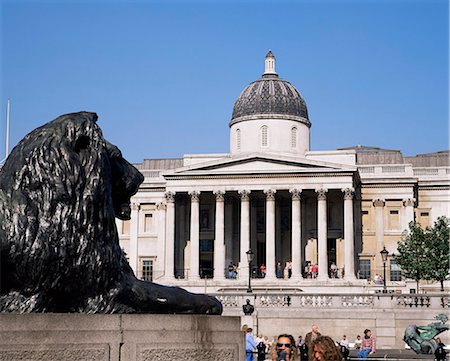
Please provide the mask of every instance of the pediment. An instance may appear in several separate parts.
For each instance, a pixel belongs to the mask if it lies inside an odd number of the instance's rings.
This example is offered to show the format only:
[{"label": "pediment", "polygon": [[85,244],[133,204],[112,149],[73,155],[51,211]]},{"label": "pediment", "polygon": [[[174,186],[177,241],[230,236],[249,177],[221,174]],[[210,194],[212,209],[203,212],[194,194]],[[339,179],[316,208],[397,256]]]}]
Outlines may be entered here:
[{"label": "pediment", "polygon": [[299,173],[330,172],[349,171],[353,171],[357,168],[351,166],[311,160],[304,158],[291,158],[279,156],[259,156],[249,156],[238,158],[225,158],[222,160],[197,164],[189,167],[179,168],[165,175],[192,175],[207,174],[211,175],[216,174],[248,174]]}]

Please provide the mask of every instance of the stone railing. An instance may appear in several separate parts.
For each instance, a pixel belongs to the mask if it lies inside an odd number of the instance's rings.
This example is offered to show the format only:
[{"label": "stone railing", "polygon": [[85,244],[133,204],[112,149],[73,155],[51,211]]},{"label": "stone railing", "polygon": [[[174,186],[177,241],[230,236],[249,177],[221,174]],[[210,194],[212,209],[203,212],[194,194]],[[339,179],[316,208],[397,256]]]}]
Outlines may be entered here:
[{"label": "stone railing", "polygon": [[160,171],[148,170],[142,170],[140,171],[145,178],[159,178],[160,174]]},{"label": "stone railing", "polygon": [[395,174],[407,176],[437,177],[446,177],[450,172],[450,167],[414,167],[414,168],[410,165],[359,165],[358,168],[360,174],[367,177],[374,176],[380,176],[388,174],[391,175],[395,175]]},{"label": "stone railing", "polygon": [[380,309],[384,308],[397,309],[419,309],[450,310],[450,296],[446,294],[407,295],[391,294],[355,294],[351,295],[347,294],[300,294],[296,293],[272,294],[254,294],[232,293],[225,292],[212,294],[222,302],[224,309],[239,308],[246,303],[246,299],[250,299],[255,308],[286,308],[284,307],[307,309],[355,309],[359,308],[370,309]]}]

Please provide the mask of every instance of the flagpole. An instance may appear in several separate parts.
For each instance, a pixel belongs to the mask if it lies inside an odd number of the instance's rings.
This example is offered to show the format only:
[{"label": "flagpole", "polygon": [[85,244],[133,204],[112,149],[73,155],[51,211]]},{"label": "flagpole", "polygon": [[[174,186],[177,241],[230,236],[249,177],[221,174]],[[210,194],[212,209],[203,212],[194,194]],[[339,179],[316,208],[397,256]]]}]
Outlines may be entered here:
[{"label": "flagpole", "polygon": [[5,159],[5,161],[9,154],[9,134],[10,116],[10,99],[8,96],[7,107],[6,126],[6,150],[5,155],[6,153]]},{"label": "flagpole", "polygon": [[8,96],[7,104],[6,123],[6,142],[5,147],[6,149],[5,154],[5,158],[1,160],[0,161],[0,166],[5,162],[9,154],[9,134],[10,116],[10,99]]}]

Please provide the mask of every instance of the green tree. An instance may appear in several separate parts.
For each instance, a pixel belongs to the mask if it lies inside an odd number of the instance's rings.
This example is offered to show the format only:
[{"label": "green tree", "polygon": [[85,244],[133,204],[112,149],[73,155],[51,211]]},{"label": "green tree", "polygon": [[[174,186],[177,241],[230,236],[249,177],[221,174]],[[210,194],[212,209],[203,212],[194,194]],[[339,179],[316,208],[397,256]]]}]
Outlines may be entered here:
[{"label": "green tree", "polygon": [[417,284],[417,292],[419,292],[419,280],[433,280],[441,283],[441,291],[443,291],[443,282],[448,277],[450,270],[450,248],[449,239],[450,233],[449,220],[445,217],[439,217],[432,227],[428,227],[424,230],[418,223],[412,222],[409,225],[409,230],[404,232],[403,240],[398,243],[398,254],[396,257],[396,261],[400,266],[404,277],[415,280]]},{"label": "green tree", "polygon": [[429,266],[427,276],[426,274],[426,279],[438,281],[441,285],[441,291],[444,291],[444,280],[449,276],[450,270],[450,242],[449,244],[450,232],[449,219],[445,217],[439,217],[432,227],[429,231],[426,238],[427,242]]},{"label": "green tree", "polygon": [[404,232],[403,236],[403,240],[398,243],[398,254],[395,258],[397,263],[401,268],[402,275],[407,278],[415,280],[417,284],[417,292],[419,292],[419,281],[427,277],[429,264],[427,259],[428,247],[427,243],[425,239],[428,231],[421,228],[419,224],[414,222],[409,222],[409,230]]}]

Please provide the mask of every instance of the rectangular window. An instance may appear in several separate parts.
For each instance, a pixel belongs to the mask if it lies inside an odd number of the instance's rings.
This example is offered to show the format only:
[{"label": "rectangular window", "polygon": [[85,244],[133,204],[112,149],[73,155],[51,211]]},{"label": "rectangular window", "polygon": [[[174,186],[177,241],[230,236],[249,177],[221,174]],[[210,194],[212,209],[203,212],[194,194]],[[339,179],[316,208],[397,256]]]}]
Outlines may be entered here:
[{"label": "rectangular window", "polygon": [[153,279],[153,273],[154,259],[146,258],[141,258],[141,279],[147,281],[152,281]]},{"label": "rectangular window", "polygon": [[150,233],[154,232],[154,229],[153,214],[145,214],[144,225],[144,232],[146,233]]},{"label": "rectangular window", "polygon": [[371,229],[370,221],[369,212],[368,210],[363,210],[362,213],[362,222],[363,230],[365,230],[367,231]]},{"label": "rectangular window", "polygon": [[430,226],[429,213],[430,212],[426,212],[422,211],[419,213],[418,222],[421,226],[421,227],[425,228],[429,226]]},{"label": "rectangular window", "polygon": [[122,222],[122,234],[127,235],[131,234],[130,233],[130,220],[125,220],[123,221]]},{"label": "rectangular window", "polygon": [[397,210],[390,210],[389,217],[389,226],[391,230],[399,229],[400,226],[399,221],[399,211]]},{"label": "rectangular window", "polygon": [[371,260],[367,260],[361,259],[363,260],[359,260],[359,278],[362,279],[371,279]]},{"label": "rectangular window", "polygon": [[396,260],[390,260],[390,280],[393,281],[401,281],[401,269],[399,265],[394,261]]}]

